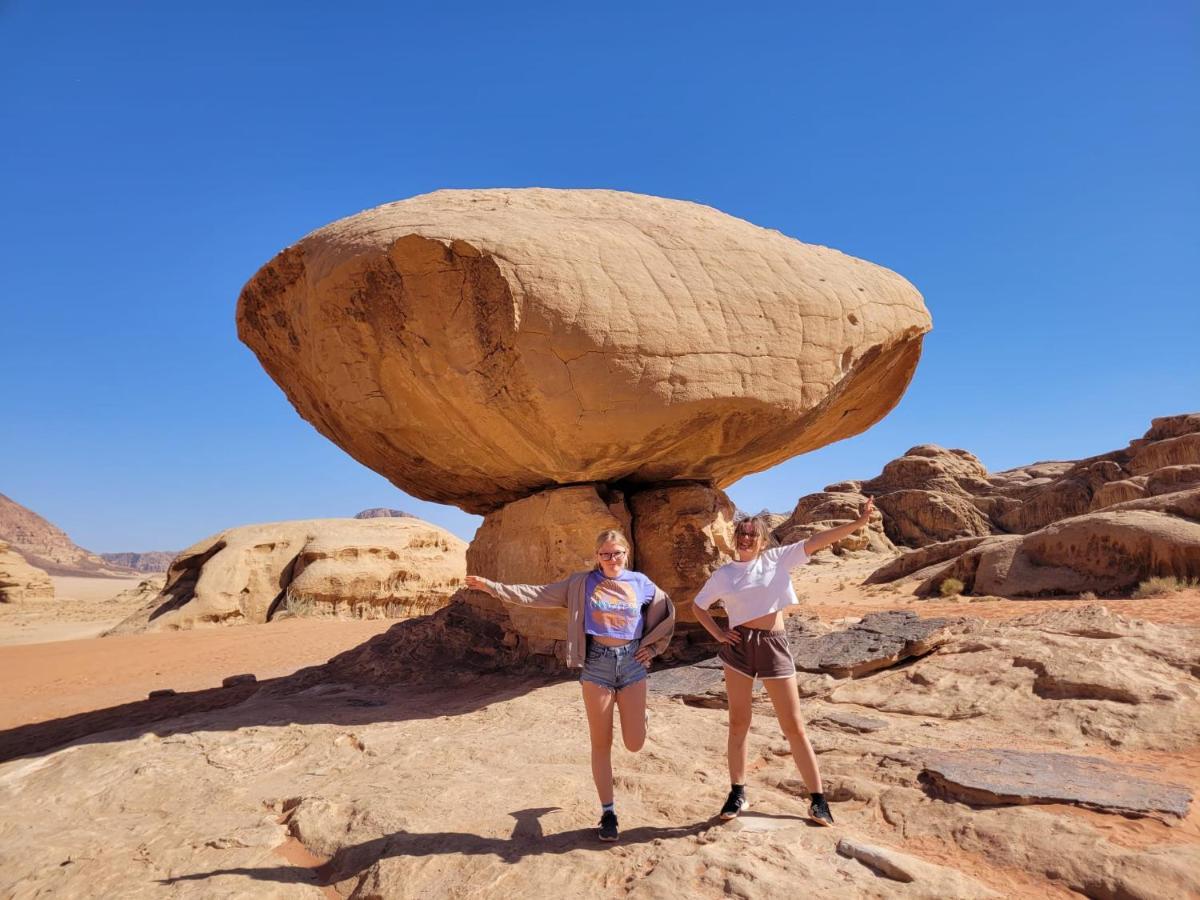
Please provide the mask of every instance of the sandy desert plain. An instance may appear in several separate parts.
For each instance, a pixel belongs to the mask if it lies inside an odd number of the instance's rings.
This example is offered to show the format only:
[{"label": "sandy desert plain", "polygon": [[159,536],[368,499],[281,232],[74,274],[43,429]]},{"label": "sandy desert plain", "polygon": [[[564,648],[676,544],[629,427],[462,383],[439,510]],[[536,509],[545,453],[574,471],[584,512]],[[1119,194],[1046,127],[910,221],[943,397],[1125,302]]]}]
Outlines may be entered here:
[{"label": "sandy desert plain", "polygon": [[[725,559],[736,510],[722,490],[738,477],[867,429],[901,400],[931,324],[919,293],[897,274],[691,204],[606,191],[442,191],[343,219],[282,252],[248,283],[238,304],[238,331],[301,415],[355,458],[413,493],[485,515],[471,544],[419,519],[391,516],[237,525],[177,552],[165,574],[106,568],[28,510],[16,509],[0,550],[0,895],[7,897],[338,898],[549,897],[1178,898],[1200,896],[1200,518],[1200,412],[1148,411],[1146,433],[1094,456],[991,473],[968,450],[918,444],[883,466],[800,498],[779,497],[772,535],[785,544],[854,518],[868,495],[877,505],[869,525],[792,573],[800,603],[786,617],[801,699],[837,824],[823,829],[807,820],[808,797],[761,688],[751,732],[748,812],[727,823],[715,817],[727,790],[725,693],[713,643],[696,623],[691,597]],[[649,739],[640,753],[613,750],[622,839],[601,845],[580,688],[563,665],[564,613],[514,608],[462,587],[466,573],[540,584],[588,565],[598,530],[626,529],[638,567],[675,598],[676,638],[649,674]]]}]

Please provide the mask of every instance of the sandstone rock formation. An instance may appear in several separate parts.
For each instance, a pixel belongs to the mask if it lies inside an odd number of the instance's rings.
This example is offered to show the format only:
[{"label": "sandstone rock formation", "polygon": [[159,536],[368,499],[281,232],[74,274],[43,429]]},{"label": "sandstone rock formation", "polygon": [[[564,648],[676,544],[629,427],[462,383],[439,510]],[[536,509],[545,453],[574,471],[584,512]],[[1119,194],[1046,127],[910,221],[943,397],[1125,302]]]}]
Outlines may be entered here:
[{"label": "sandstone rock formation", "polygon": [[684,622],[696,621],[691,601],[709,575],[733,556],[732,535],[735,507],[722,491],[702,485],[670,485],[637,492],[630,498],[633,524],[632,538],[640,555],[639,568],[669,595],[675,603],[677,619]]},{"label": "sandstone rock formation", "polygon": [[[616,529],[629,536],[631,520],[621,491],[601,491],[591,484],[546,491],[510,504],[486,516],[465,554],[468,572],[507,583],[542,584],[558,581],[571,574],[594,566],[595,538],[601,530]],[[532,609],[506,603],[479,592],[470,592],[471,602],[506,624],[508,632],[520,637],[531,652],[547,655],[561,655],[567,627],[566,609]],[[635,556],[627,560],[627,567],[637,568]]]},{"label": "sandstone rock formation", "polygon": [[173,560],[178,554],[174,551],[150,551],[137,553],[104,553],[98,555],[109,564],[143,573],[165,573]]},{"label": "sandstone rock formation", "polygon": [[[595,532],[615,524],[631,535],[641,568],[675,593],[686,621],[698,579],[713,568],[733,509],[719,488],[744,475],[864,430],[892,409],[911,379],[930,320],[919,293],[897,274],[823,247],[810,246],[696,204],[617,192],[534,190],[442,191],[379,207],[320,229],[278,255],[248,282],[238,302],[239,334],[304,418],[349,453],[411,494],[487,515],[469,558],[471,572],[499,580],[535,583],[560,579],[590,562]],[[506,608],[474,592],[466,600],[523,652],[552,655],[562,637],[561,613]]]},{"label": "sandstone rock formation", "polygon": [[53,583],[47,573],[27,563],[23,556],[11,549],[6,542],[0,540],[0,602],[19,602],[29,600],[53,599],[54,593]]},{"label": "sandstone rock formation", "polygon": [[354,518],[358,519],[398,517],[400,518],[413,517],[411,514],[401,510],[388,508],[370,508],[361,511],[355,514]]},{"label": "sandstone rock formation", "polygon": [[869,495],[883,514],[881,529],[858,535],[843,550],[889,550],[892,542],[904,552],[875,571],[866,583],[881,584],[903,579],[917,580],[919,595],[934,595],[947,577],[965,582],[967,592],[1012,597],[1085,592],[1113,593],[1127,590],[1151,575],[1196,578],[1198,528],[1192,495],[1200,488],[1200,413],[1155,419],[1144,437],[1131,442],[1128,448],[1075,462],[1044,462],[990,475],[979,460],[968,452],[921,444],[887,464],[876,479],[831,484],[823,491],[800,498],[791,517],[774,534],[787,541],[848,521]]},{"label": "sandstone rock formation", "polygon": [[260,623],[285,615],[393,618],[428,614],[444,606],[465,576],[465,543],[448,532],[417,519],[307,520],[244,526],[223,531],[181,552],[170,568],[165,586],[153,602],[109,632],[187,628],[205,624]]},{"label": "sandstone rock formation", "polygon": [[378,207],[324,227],[278,255],[250,280],[239,299],[238,331],[304,418],[353,456],[413,495],[484,513],[548,487],[585,482],[632,485],[694,479],[723,487],[739,477],[867,429],[895,405],[910,380],[930,321],[920,296],[903,278],[881,267],[789,238],[697,204],[618,192],[528,189],[441,191]]},{"label": "sandstone rock formation", "polygon": [[[1091,592],[1106,594],[1129,590],[1151,576],[1171,576],[1184,579],[1200,578],[1200,486],[1185,491],[1121,503],[1101,510],[1067,518],[1027,535],[1000,535],[986,538],[956,558],[916,571],[915,577],[923,579],[916,592],[921,595],[934,595],[945,578],[955,578],[962,581],[968,593],[1014,597]],[[901,576],[903,557],[873,574],[869,580],[877,584]]]},{"label": "sandstone rock formation", "polygon": [[977,805],[1035,804],[1063,802],[1129,816],[1186,818],[1191,801],[1191,793],[1185,786],[1157,781],[1152,770],[1133,771],[1127,764],[1118,765],[1100,758],[1057,753],[1034,753],[1006,748],[990,748],[965,751],[929,752],[923,756],[923,772],[939,796]]},{"label": "sandstone rock formation", "polygon": [[[114,730],[111,709],[96,714],[105,732],[87,732],[87,715],[61,723],[39,723],[0,734],[1,893],[22,896],[139,896],[149,890],[177,897],[625,896],[718,898],[795,896],[798,883],[814,895],[851,898],[1045,897],[1174,898],[1200,895],[1200,855],[1193,818],[1179,820],[1198,784],[1193,750],[1200,739],[1200,635],[1196,629],[1142,624],[1093,606],[1003,623],[960,620],[938,652],[855,680],[806,675],[805,716],[839,828],[811,828],[803,819],[808,800],[764,697],[756,700],[747,779],[754,806],[729,824],[713,821],[728,785],[725,768],[726,711],[651,693],[651,741],[641,754],[617,753],[623,839],[615,852],[600,852],[594,839],[595,803],[576,683],[479,670],[444,654],[435,666],[398,651],[402,642],[424,647],[428,619],[399,622],[373,642],[397,652],[354,652],[291,677],[138,703]],[[29,743],[57,728],[70,732],[69,747]],[[1100,758],[1121,776],[1086,781]]]},{"label": "sandstone rock formation", "polygon": [[29,564],[54,575],[103,576],[118,576],[127,577],[135,573],[130,569],[106,562],[103,558],[74,544],[64,531],[31,510],[0,493],[0,540],[7,542],[12,550],[21,554]]}]

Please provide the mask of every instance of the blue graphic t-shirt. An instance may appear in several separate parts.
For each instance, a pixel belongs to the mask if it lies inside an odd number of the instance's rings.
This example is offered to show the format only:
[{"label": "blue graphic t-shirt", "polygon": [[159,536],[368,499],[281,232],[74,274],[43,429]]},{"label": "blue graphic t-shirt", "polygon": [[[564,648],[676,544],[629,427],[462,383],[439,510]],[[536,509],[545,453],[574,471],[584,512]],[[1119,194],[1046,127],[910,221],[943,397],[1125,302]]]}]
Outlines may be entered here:
[{"label": "blue graphic t-shirt", "polygon": [[588,575],[585,585],[585,630],[587,634],[630,640],[642,637],[644,626],[644,608],[654,597],[656,587],[643,573],[624,569],[615,579],[608,578],[597,569]]}]

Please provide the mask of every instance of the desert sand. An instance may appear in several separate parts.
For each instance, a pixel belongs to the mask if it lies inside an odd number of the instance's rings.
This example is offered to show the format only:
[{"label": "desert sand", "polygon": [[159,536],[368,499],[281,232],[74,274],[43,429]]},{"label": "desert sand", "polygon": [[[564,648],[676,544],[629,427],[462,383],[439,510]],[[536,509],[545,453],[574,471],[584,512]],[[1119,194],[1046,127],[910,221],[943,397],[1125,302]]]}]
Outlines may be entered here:
[{"label": "desert sand", "polygon": [[0,605],[0,646],[15,644],[35,644],[95,637],[119,622],[130,611],[123,605],[114,601],[117,596],[138,586],[145,577],[122,578],[66,576],[50,576],[54,586],[54,598]]}]

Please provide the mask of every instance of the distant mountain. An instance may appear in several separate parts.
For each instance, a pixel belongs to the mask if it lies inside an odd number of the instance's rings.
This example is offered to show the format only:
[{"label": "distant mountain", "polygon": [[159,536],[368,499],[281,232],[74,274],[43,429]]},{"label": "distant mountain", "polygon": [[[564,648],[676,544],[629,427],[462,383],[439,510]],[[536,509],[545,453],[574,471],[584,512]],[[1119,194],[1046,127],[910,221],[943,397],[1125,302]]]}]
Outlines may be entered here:
[{"label": "distant mountain", "polygon": [[75,544],[64,531],[34,512],[0,493],[0,540],[4,540],[30,564],[52,575],[70,575],[128,577],[133,574],[133,570],[107,562],[99,556]]},{"label": "distant mountain", "polygon": [[128,552],[124,553],[106,553],[98,554],[107,562],[116,566],[131,568],[141,573],[155,573],[166,572],[177,553],[176,551],[149,551],[140,553]]},{"label": "distant mountain", "polygon": [[369,508],[361,511],[354,516],[355,519],[362,519],[392,517],[403,518],[417,518],[411,514],[401,510],[385,508]]}]

